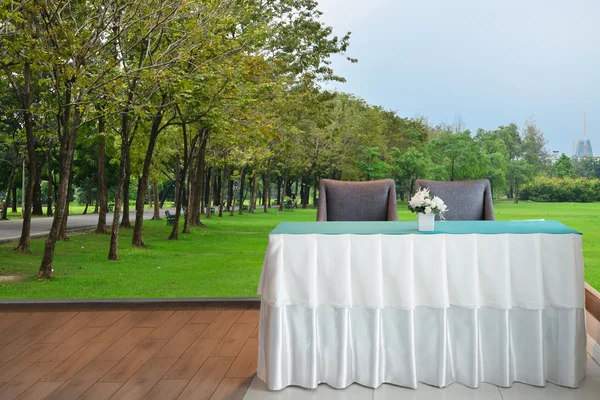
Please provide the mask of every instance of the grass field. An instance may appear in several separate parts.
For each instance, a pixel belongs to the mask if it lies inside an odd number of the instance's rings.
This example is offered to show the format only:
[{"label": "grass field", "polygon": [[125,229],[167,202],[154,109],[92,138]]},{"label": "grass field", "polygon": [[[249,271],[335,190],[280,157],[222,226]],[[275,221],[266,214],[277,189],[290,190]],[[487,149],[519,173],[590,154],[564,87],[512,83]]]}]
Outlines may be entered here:
[{"label": "grass field", "polygon": [[[55,278],[51,281],[37,282],[35,278],[43,251],[43,239],[32,239],[33,255],[17,255],[12,252],[13,243],[0,245],[0,275],[19,275],[19,280],[0,283],[0,298],[9,299],[76,298],[243,297],[255,296],[269,233],[280,221],[314,221],[316,213],[315,209],[289,211],[280,213],[273,209],[266,215],[260,209],[253,215],[205,219],[206,229],[199,229],[175,242],[165,240],[171,230],[164,221],[145,221],[144,226],[144,237],[149,249],[135,249],[130,246],[131,230],[121,230],[120,243],[120,262],[106,261],[109,237],[104,235],[86,234],[72,234],[70,242],[57,244],[54,266]],[[543,218],[557,220],[583,233],[586,281],[600,290],[600,204],[538,203],[523,202],[517,205],[506,202],[494,204],[498,220]],[[414,220],[415,216],[401,204],[399,220]]]}]

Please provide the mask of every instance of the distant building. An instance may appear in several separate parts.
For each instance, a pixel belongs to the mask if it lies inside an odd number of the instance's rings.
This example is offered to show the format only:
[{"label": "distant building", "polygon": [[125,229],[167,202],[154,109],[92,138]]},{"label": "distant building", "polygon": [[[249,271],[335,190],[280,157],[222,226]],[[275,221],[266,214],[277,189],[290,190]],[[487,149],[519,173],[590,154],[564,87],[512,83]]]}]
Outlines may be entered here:
[{"label": "distant building", "polygon": [[575,139],[574,145],[573,158],[580,158],[585,156],[592,157],[593,155],[592,147],[591,142],[589,138],[583,139]]}]

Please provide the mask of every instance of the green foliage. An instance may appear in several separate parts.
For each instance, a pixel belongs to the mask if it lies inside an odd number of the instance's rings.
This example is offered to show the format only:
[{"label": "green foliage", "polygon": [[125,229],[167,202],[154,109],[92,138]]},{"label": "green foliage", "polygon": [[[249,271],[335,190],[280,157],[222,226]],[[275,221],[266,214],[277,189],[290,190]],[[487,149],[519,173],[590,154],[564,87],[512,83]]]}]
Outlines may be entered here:
[{"label": "green foliage", "polygon": [[488,159],[481,156],[481,149],[472,137],[469,131],[454,134],[450,133],[443,133],[438,137],[430,141],[428,147],[429,156],[436,167],[433,171],[435,178],[448,181],[477,179],[484,177],[488,169]]},{"label": "green foliage", "polygon": [[575,161],[574,167],[577,174],[582,177],[591,178],[600,178],[600,157],[583,157]]},{"label": "green foliage", "polygon": [[575,164],[573,162],[571,158],[567,156],[563,153],[558,159],[550,168],[550,175],[554,177],[561,178],[572,178],[576,176]]},{"label": "green foliage", "polygon": [[600,180],[596,179],[574,178],[556,178],[538,177],[523,187],[521,191],[521,198],[541,202],[587,202],[600,201]]},{"label": "green foliage", "polygon": [[363,161],[359,161],[359,167],[363,170],[367,177],[367,180],[374,180],[381,179],[388,176],[390,168],[389,164],[382,160],[382,157],[380,153],[379,148],[375,147],[368,147],[363,149]]}]

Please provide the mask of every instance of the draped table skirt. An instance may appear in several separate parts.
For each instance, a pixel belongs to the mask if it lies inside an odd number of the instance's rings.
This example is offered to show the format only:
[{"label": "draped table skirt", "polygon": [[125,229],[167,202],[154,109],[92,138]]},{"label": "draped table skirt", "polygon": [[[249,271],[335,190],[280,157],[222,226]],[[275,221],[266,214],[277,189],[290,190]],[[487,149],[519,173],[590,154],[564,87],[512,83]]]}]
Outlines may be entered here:
[{"label": "draped table skirt", "polygon": [[416,223],[394,222],[371,222],[281,223],[270,235],[258,289],[262,297],[260,327],[258,376],[265,381],[269,389],[278,390],[290,385],[313,388],[322,382],[339,389],[356,382],[369,387],[377,387],[384,382],[414,388],[420,382],[440,387],[456,382],[475,388],[483,382],[506,387],[517,381],[542,387],[546,381],[574,388],[584,376],[586,364],[582,235],[556,221],[520,222],[488,221],[447,221],[436,223],[436,231],[426,234],[417,231]]},{"label": "draped table skirt", "polygon": [[336,308],[328,306],[313,308],[296,305],[272,306],[263,301],[261,306],[258,377],[265,382],[270,390],[279,390],[291,385],[315,389],[319,383],[325,383],[335,388],[344,388],[355,382],[375,389],[385,382],[415,389],[420,382],[442,388],[454,382],[475,388],[484,382],[507,388],[516,381],[537,386],[544,386],[546,381],[575,388],[584,377],[586,363],[584,310],[549,307],[543,310],[531,310],[520,308],[502,310],[489,307],[471,309],[452,306],[445,308],[417,307],[411,311],[391,307],[372,309],[361,307]]}]

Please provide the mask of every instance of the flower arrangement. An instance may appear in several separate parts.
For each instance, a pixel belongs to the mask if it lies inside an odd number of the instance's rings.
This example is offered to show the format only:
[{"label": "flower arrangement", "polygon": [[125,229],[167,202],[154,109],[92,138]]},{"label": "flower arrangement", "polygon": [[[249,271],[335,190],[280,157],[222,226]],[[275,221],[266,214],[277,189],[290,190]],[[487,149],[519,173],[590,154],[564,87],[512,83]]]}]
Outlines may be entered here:
[{"label": "flower arrangement", "polygon": [[443,220],[443,215],[447,210],[447,206],[440,197],[434,196],[432,197],[430,193],[428,188],[422,188],[410,199],[408,207],[412,212],[423,213],[427,214],[432,213],[440,216]]}]

